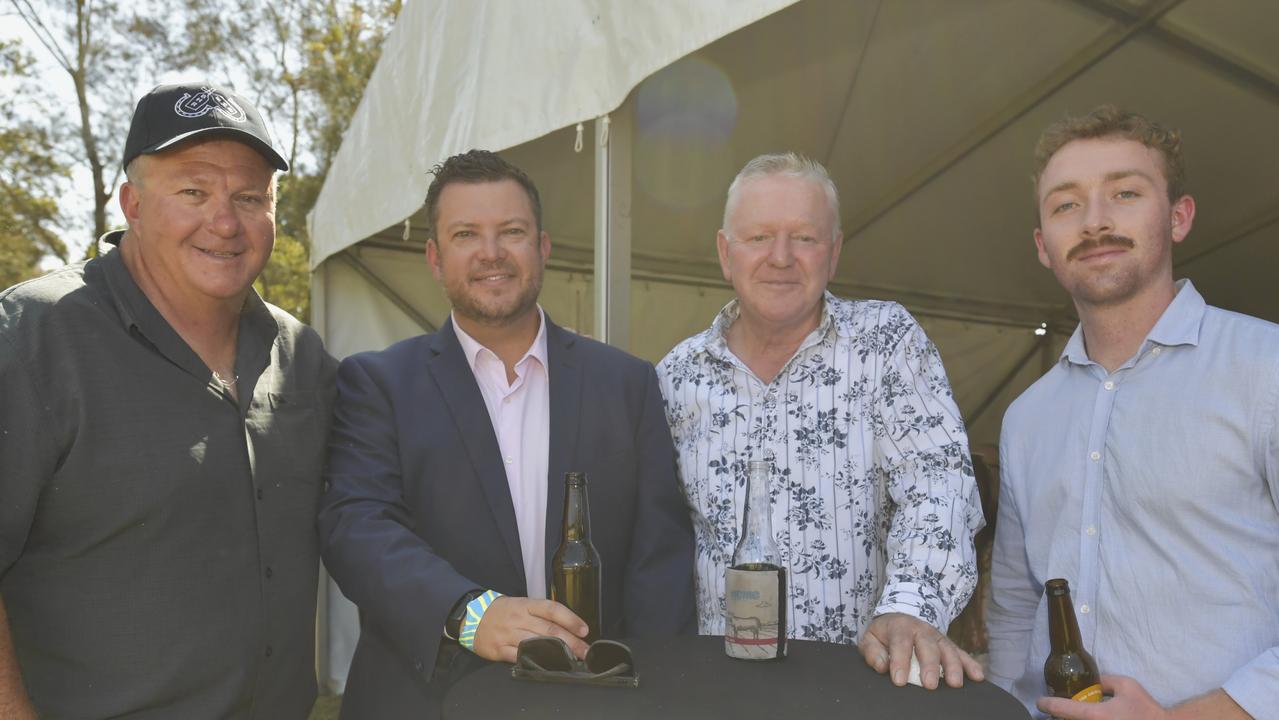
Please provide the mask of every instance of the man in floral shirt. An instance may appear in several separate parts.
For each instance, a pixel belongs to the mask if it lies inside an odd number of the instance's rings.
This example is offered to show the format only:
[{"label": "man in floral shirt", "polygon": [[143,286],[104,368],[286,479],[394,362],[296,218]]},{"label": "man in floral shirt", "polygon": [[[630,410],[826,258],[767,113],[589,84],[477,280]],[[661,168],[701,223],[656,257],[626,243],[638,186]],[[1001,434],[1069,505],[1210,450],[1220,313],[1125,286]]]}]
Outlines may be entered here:
[{"label": "man in floral shirt", "polygon": [[772,461],[772,521],[783,563],[789,571],[789,637],[858,644],[867,663],[899,685],[906,683],[913,647],[924,687],[936,688],[941,676],[952,686],[983,677],[980,665],[946,638],[943,631],[966,604],[977,581],[973,536],[983,523],[965,432],[936,349],[910,315],[894,302],[843,300],[827,292],[842,245],[835,186],[819,163],[791,154],[761,156],[748,163],[731,184],[717,245],[722,271],[737,293],[707,330],[678,344],[657,367],[686,492],[694,513],[699,630],[706,635],[724,633],[724,574],[738,537],[749,460]]}]

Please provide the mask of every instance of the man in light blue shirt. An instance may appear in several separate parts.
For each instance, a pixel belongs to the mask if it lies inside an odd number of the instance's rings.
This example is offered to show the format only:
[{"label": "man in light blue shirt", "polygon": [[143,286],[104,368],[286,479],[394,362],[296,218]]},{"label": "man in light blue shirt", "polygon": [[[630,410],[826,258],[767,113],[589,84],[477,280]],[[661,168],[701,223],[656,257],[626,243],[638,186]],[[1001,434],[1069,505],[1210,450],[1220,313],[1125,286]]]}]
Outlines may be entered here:
[{"label": "man in light blue shirt", "polygon": [[[1001,447],[1002,486],[993,562],[993,598],[988,620],[992,679],[1040,711],[1062,718],[1279,718],[1279,325],[1209,306],[1189,281],[1172,279],[1172,246],[1188,237],[1196,206],[1185,190],[1179,135],[1140,116],[1103,107],[1049,127],[1036,148],[1036,193],[1041,224],[1034,234],[1040,262],[1051,269],[1073,300],[1081,321],[1057,364],[1011,406],[1004,420]],[[1049,649],[1043,582],[1056,576],[1068,579],[1084,645],[1097,660],[1109,700],[1098,705],[1048,697],[1041,670]]]}]

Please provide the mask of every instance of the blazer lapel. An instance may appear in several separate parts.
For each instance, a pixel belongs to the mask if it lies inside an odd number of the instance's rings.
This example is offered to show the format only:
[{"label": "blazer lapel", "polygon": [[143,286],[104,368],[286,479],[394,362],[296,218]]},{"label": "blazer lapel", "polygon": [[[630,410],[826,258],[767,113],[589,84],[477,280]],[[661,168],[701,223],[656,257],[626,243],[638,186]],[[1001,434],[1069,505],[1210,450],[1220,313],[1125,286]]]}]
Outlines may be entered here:
[{"label": "blazer lapel", "polygon": [[[455,333],[451,318],[432,337],[426,363],[457,427],[465,448],[487,500],[499,533],[522,579],[523,561],[515,514],[499,445],[481,392]],[[461,478],[441,478],[442,482],[458,482]]]},{"label": "blazer lapel", "polygon": [[575,465],[581,408],[582,370],[577,344],[578,337],[573,333],[561,329],[547,318],[547,346],[549,370],[550,414],[546,517],[545,524],[545,548],[548,591],[551,585],[550,573],[552,557],[561,541],[564,497],[564,473],[577,469]]}]

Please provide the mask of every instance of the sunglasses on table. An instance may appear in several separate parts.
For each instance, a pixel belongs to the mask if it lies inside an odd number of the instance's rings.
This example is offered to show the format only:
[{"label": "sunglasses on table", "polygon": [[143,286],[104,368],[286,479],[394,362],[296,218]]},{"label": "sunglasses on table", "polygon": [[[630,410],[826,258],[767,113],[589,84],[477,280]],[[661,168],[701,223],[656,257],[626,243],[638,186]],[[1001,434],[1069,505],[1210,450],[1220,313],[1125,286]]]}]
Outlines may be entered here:
[{"label": "sunglasses on table", "polygon": [[631,649],[621,642],[610,640],[598,640],[590,645],[584,659],[579,662],[562,639],[552,636],[539,636],[524,640],[518,645],[516,662],[512,670],[512,676],[522,680],[624,687],[638,687],[639,679]]}]

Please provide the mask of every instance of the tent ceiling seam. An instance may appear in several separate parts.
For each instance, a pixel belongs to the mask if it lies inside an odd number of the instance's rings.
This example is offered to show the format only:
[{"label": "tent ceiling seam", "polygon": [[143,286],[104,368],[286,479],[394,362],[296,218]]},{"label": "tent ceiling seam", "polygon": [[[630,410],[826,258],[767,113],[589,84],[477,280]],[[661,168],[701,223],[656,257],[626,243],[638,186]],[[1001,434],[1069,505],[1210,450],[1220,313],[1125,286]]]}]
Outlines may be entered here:
[{"label": "tent ceiling seam", "polygon": [[397,293],[362,262],[348,249],[330,256],[343,262],[353,269],[401,311],[426,332],[435,332],[439,329]]},{"label": "tent ceiling seam", "polygon": [[845,94],[839,117],[833,126],[833,131],[822,159],[824,167],[830,167],[833,154],[851,105],[854,92],[861,74],[867,52],[875,34],[879,14],[883,4],[883,0],[879,0],[876,5],[857,60]]},{"label": "tent ceiling seam", "polygon": [[1196,253],[1181,258],[1174,263],[1174,268],[1180,269],[1215,253],[1279,222],[1279,207],[1274,207],[1257,217],[1240,224],[1236,229],[1225,234],[1225,239]]},{"label": "tent ceiling seam", "polygon": [[1135,35],[1149,27],[1184,0],[1163,0],[1141,14],[1137,20],[1108,30],[1081,51],[1073,55],[995,114],[966,133],[959,142],[939,154],[849,222],[845,237],[854,237],[986,143],[1123,45]]},{"label": "tent ceiling seam", "polygon": [[[1218,73],[1226,79],[1261,93],[1269,100],[1279,103],[1279,79],[1241,59],[1230,55],[1225,49],[1214,46],[1205,39],[1185,27],[1169,21],[1165,18],[1157,21],[1148,27],[1146,34],[1159,43]],[[1140,22],[1140,16],[1127,8],[1118,5],[1112,0],[1069,0],[1076,5],[1119,22],[1127,23]]]}]

